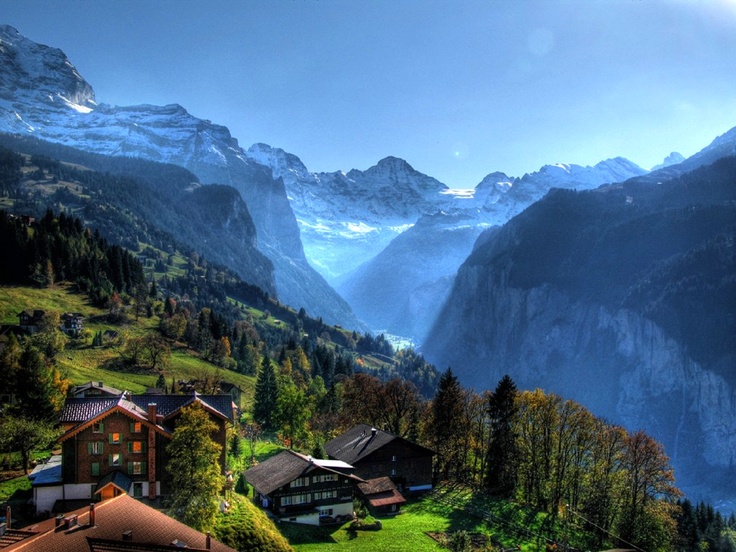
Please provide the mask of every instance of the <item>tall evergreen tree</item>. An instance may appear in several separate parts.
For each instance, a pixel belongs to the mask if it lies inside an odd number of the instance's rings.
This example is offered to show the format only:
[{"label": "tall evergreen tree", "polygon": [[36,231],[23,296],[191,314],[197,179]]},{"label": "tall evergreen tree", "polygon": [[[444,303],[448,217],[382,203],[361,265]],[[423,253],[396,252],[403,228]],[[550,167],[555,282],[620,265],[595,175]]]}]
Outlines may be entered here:
[{"label": "tall evergreen tree", "polygon": [[514,419],[516,412],[516,405],[517,387],[509,375],[505,375],[498,383],[493,393],[488,396],[487,412],[490,420],[490,433],[487,464],[486,488],[490,494],[509,498],[513,495],[516,485],[516,472],[518,457],[516,446],[516,435],[514,429]]},{"label": "tall evergreen tree", "polygon": [[440,480],[446,479],[451,476],[458,476],[463,467],[462,462],[463,454],[462,445],[465,436],[464,419],[464,392],[457,378],[452,372],[450,367],[442,375],[439,380],[437,392],[431,404],[428,428],[428,437],[438,457],[438,461],[435,465],[435,479]]},{"label": "tall evergreen tree", "polygon": [[266,431],[272,431],[274,428],[274,421],[278,398],[278,385],[274,368],[268,355],[264,355],[256,382],[253,413],[255,421]]}]

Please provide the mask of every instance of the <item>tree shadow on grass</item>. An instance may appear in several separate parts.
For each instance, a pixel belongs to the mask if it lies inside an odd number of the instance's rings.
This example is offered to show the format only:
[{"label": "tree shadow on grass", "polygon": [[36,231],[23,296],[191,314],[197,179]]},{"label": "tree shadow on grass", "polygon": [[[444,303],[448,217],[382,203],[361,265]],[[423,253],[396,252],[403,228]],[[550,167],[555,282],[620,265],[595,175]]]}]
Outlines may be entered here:
[{"label": "tree shadow on grass", "polygon": [[327,526],[321,527],[309,525],[285,522],[277,523],[277,527],[284,537],[288,540],[290,544],[300,545],[309,544],[334,544],[338,542],[332,535],[343,528],[340,526]]}]

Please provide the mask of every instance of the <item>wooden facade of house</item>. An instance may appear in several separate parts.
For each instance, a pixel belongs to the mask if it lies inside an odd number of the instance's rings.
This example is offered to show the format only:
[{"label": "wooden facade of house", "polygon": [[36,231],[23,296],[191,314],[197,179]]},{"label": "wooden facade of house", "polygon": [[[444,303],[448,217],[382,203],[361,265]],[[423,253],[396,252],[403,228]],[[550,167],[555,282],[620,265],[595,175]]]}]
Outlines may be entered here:
[{"label": "wooden facade of house", "polygon": [[77,336],[83,331],[83,324],[84,316],[80,313],[74,312],[72,313],[65,313],[61,315],[62,329],[67,335]]},{"label": "wooden facade of house", "polygon": [[45,313],[43,310],[35,310],[31,311],[25,310],[18,314],[19,322],[19,326],[21,330],[32,334],[36,333]]},{"label": "wooden facade of house", "polygon": [[52,511],[55,500],[95,500],[113,497],[121,493],[128,493],[135,497],[154,499],[170,491],[170,477],[165,469],[168,460],[167,447],[182,409],[196,401],[209,413],[218,428],[211,437],[223,447],[220,462],[224,474],[228,426],[233,423],[232,406],[229,395],[202,396],[196,395],[134,395],[122,394],[116,397],[68,398],[59,421],[64,433],[60,439],[62,451],[60,480],[57,485],[45,486],[42,499],[36,501],[36,511]]},{"label": "wooden facade of house", "polygon": [[329,457],[346,462],[354,466],[356,475],[365,480],[387,477],[402,491],[423,491],[432,489],[432,470],[434,451],[400,437],[364,424],[359,424],[324,445]]},{"label": "wooden facade of house", "polygon": [[395,515],[400,513],[400,508],[407,502],[389,477],[379,477],[379,478],[367,480],[358,484],[358,488],[371,514],[375,516],[388,515]]},{"label": "wooden facade of house", "polygon": [[288,449],[245,471],[246,482],[252,485],[255,491],[255,500],[261,507],[268,510],[280,520],[315,525],[326,522],[345,520],[354,517],[353,502],[355,485],[363,481],[353,475],[353,467],[341,461],[314,459]]}]

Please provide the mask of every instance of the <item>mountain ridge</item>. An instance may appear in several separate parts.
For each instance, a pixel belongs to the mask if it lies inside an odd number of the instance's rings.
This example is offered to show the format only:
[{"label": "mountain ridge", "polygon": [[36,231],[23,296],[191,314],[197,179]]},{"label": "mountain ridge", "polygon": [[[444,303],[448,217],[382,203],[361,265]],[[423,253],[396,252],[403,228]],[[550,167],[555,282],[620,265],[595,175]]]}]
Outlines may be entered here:
[{"label": "mountain ridge", "polygon": [[[118,107],[93,103],[94,93],[61,50],[47,47],[23,38],[13,27],[0,26],[0,40],[4,57],[23,60],[34,59],[36,64],[4,64],[0,70],[0,131],[34,135],[46,140],[108,155],[132,156],[182,166],[194,173],[203,184],[227,184],[237,189],[245,201],[258,233],[258,247],[275,265],[276,292],[281,300],[349,327],[362,328],[349,306],[308,263],[303,251],[297,225],[282,182],[272,177],[270,170],[250,160],[226,127],[192,116],[180,105],[155,106],[145,105]],[[61,101],[70,79],[81,92],[74,97],[87,100],[84,106]],[[35,85],[41,79],[44,83],[43,93],[49,100],[39,100]]]}]

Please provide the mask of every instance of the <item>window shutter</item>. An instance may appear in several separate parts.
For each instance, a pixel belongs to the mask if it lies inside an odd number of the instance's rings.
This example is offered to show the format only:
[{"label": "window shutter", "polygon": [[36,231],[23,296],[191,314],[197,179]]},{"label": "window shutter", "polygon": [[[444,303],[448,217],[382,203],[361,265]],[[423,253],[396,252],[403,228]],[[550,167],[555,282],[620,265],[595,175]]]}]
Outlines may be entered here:
[{"label": "window shutter", "polygon": [[99,443],[99,454],[103,454],[104,452],[104,443],[105,442],[101,441]]},{"label": "window shutter", "polygon": [[104,433],[104,423],[100,422],[100,432],[103,433]]},{"label": "window shutter", "polygon": [[93,452],[93,444],[92,442],[88,442],[88,454],[92,454]]},{"label": "window shutter", "polygon": [[91,464],[91,472],[92,476],[99,476],[99,463],[96,462]]},{"label": "window shutter", "polygon": [[147,472],[146,470],[147,464],[146,462],[141,462],[141,474],[146,474]]},{"label": "window shutter", "polygon": [[113,464],[113,461],[112,454],[109,454],[109,456],[108,461],[110,466],[114,465]]},{"label": "window shutter", "polygon": [[109,433],[108,436],[109,443],[112,444],[113,442],[113,434],[111,433]]},{"label": "window shutter", "polygon": [[130,474],[128,475],[133,474],[133,462],[129,461],[127,464],[127,473]]},{"label": "window shutter", "polygon": [[147,452],[147,443],[144,441],[142,441],[142,447],[141,452],[143,453]]},{"label": "window shutter", "polygon": [[127,448],[129,454],[130,452],[131,454],[133,445],[132,441],[128,441],[127,444]]}]

